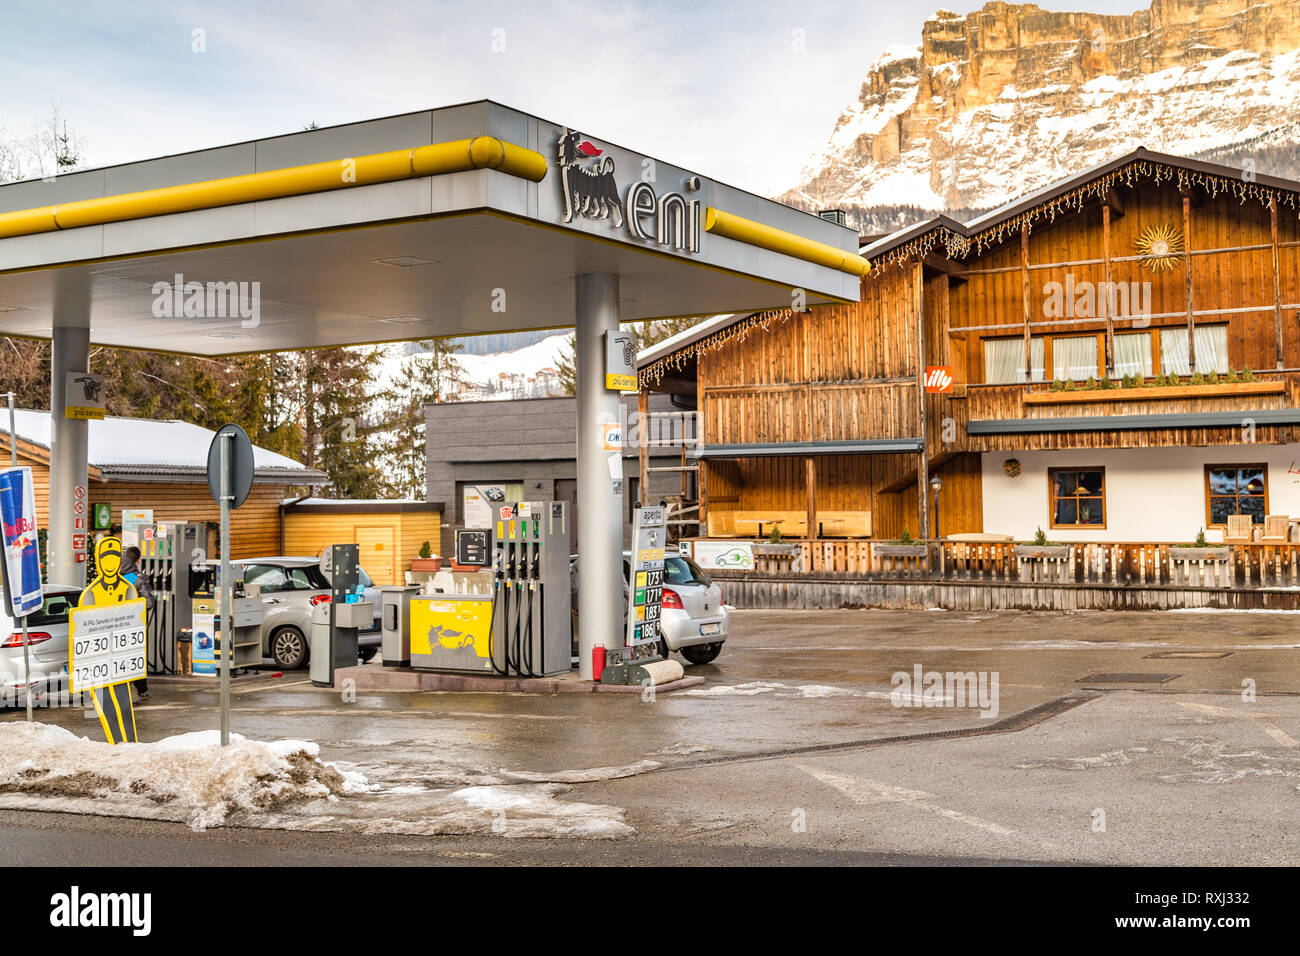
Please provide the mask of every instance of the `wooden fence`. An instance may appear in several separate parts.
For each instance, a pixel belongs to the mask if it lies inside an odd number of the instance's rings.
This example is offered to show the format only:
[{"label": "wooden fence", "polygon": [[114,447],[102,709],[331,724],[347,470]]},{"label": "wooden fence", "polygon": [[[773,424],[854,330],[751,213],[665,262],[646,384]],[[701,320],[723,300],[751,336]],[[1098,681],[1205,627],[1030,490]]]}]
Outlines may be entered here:
[{"label": "wooden fence", "polygon": [[1156,543],[1079,543],[1049,547],[1007,542],[919,541],[903,545],[861,540],[804,540],[787,542],[779,551],[755,542],[753,571],[723,571],[725,577],[764,576],[857,580],[1055,584],[1086,584],[1127,587],[1171,586],[1205,588],[1300,588],[1300,543],[1244,543],[1195,548]]}]

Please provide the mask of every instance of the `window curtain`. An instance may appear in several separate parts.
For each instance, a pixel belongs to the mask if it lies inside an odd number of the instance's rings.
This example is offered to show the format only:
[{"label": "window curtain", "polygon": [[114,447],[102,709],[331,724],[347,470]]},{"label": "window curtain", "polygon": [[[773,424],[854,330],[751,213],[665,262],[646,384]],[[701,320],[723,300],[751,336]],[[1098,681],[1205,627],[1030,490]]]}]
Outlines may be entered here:
[{"label": "window curtain", "polygon": [[[1023,339],[989,339],[984,341],[984,383],[989,384],[1004,384],[1024,382],[1023,363],[1024,348]],[[1030,349],[1032,372],[1030,381],[1041,382],[1044,378],[1044,342],[1041,337],[1031,338]]]},{"label": "window curtain", "polygon": [[[1195,327],[1194,336],[1197,371],[1201,373],[1215,372],[1224,374],[1229,370],[1227,350],[1227,325]],[[1183,375],[1190,374],[1186,328],[1160,330],[1162,372]]]},{"label": "window curtain", "polygon": [[1150,335],[1146,333],[1116,334],[1114,341],[1114,357],[1116,373],[1120,377],[1134,375],[1148,377],[1152,375],[1152,344]]},{"label": "window curtain", "polygon": [[1085,336],[1083,337],[1058,337],[1053,339],[1053,379],[1082,381],[1098,375],[1097,350],[1097,336]]}]

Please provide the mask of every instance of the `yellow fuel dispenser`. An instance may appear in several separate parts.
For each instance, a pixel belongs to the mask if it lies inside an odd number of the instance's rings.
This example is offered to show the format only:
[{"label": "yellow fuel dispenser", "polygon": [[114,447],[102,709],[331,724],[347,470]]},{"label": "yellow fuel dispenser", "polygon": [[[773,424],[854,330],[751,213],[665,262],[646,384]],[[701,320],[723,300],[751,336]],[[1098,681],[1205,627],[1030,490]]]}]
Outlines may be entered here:
[{"label": "yellow fuel dispenser", "polygon": [[572,669],[569,563],[570,519],[568,502],[522,502],[496,521],[492,538],[492,593],[412,595],[410,607],[410,647],[412,668],[518,677],[542,677],[567,673]]}]

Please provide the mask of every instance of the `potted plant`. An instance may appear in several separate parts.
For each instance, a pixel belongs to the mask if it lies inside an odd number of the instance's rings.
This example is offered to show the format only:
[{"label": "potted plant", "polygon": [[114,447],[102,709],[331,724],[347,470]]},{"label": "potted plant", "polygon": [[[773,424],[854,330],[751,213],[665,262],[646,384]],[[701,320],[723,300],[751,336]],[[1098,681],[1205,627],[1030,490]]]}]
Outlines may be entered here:
[{"label": "potted plant", "polygon": [[778,523],[774,523],[770,532],[766,543],[755,543],[752,547],[752,553],[756,555],[779,556],[793,556],[800,553],[800,546],[796,543],[785,543]]},{"label": "potted plant", "polygon": [[418,557],[411,559],[411,570],[417,572],[435,572],[441,569],[442,563],[441,556],[433,554],[430,541],[425,540],[419,549]]},{"label": "potted plant", "polygon": [[1211,546],[1207,541],[1204,528],[1201,528],[1194,543],[1188,544],[1174,544],[1171,549],[1171,559],[1182,561],[1227,561],[1230,556],[1230,549],[1226,546]]},{"label": "potted plant", "polygon": [[1018,543],[1015,548],[1017,557],[1021,559],[1040,560],[1063,560],[1070,557],[1072,546],[1048,540],[1041,526],[1036,529],[1035,538],[1033,542]]},{"label": "potted plant", "polygon": [[892,541],[875,545],[873,549],[878,556],[885,557],[925,557],[928,553],[928,546],[923,542],[917,542],[911,535],[908,529],[904,528],[899,537]]}]

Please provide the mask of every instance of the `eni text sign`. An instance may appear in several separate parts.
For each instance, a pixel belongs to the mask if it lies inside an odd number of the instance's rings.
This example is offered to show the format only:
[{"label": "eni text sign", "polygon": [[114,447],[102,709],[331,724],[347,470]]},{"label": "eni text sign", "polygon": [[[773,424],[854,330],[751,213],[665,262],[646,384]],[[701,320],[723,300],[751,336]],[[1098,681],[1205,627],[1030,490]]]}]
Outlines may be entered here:
[{"label": "eni text sign", "polygon": [[145,599],[136,598],[119,603],[75,608],[70,614],[69,657],[70,691],[75,693],[141,678],[146,676],[146,652]]}]

